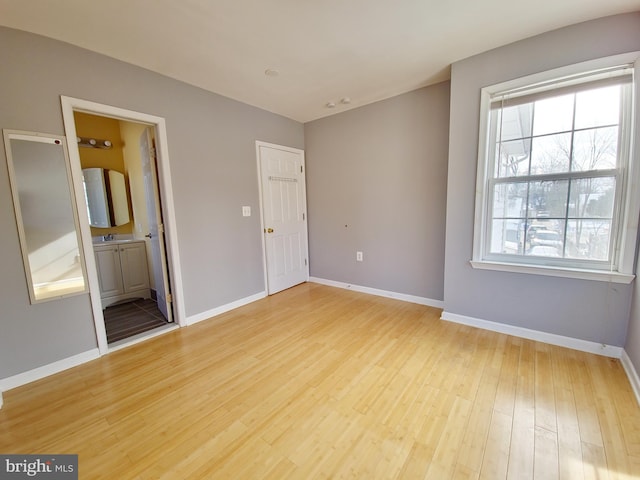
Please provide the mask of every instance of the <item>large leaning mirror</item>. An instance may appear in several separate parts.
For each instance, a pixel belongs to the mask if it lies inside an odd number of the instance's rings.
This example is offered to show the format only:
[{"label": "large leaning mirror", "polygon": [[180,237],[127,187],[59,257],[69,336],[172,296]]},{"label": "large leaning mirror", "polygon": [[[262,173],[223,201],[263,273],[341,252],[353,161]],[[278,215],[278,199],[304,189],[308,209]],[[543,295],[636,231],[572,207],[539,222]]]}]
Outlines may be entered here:
[{"label": "large leaning mirror", "polygon": [[128,197],[124,175],[114,170],[99,168],[84,168],[83,173],[83,183],[90,226],[101,228],[107,228],[124,225],[130,222]]},{"label": "large leaning mirror", "polygon": [[81,249],[76,206],[73,194],[69,163],[64,137],[35,133],[3,130],[10,182],[20,242],[31,303],[58,298],[87,291],[86,274]]}]

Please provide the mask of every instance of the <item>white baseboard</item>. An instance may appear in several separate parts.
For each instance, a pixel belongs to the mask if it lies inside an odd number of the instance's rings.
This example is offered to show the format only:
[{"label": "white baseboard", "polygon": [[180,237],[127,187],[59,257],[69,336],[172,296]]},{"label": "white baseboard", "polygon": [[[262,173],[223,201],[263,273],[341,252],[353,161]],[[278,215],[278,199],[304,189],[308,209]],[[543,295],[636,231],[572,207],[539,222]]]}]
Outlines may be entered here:
[{"label": "white baseboard", "polygon": [[621,358],[621,362],[626,373],[637,401],[640,405],[640,378],[630,358],[624,349]]},{"label": "white baseboard", "polygon": [[621,358],[623,348],[559,335],[496,322],[489,321],[443,311],[441,318],[443,320],[510,335],[577,350],[601,355],[614,358]]},{"label": "white baseboard", "polygon": [[263,291],[256,294],[230,303],[186,318],[186,325],[188,326],[224,313],[259,300],[266,297],[266,291]]},{"label": "white baseboard", "polygon": [[315,283],[346,289],[368,294],[390,298],[437,308],[444,308],[444,302],[427,298],[372,288],[361,286],[330,280],[310,276],[309,281]]},{"label": "white baseboard", "polygon": [[89,351],[48,364],[41,367],[9,377],[0,380],[0,408],[2,404],[1,392],[9,390],[26,384],[60,372],[87,362],[99,358],[100,356],[99,350],[96,348]]}]

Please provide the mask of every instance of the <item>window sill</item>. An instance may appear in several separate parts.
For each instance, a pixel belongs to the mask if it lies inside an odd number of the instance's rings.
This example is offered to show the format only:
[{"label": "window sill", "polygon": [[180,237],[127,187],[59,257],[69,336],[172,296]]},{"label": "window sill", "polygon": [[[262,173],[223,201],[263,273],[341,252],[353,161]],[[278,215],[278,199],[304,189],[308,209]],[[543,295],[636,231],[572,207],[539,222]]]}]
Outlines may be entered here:
[{"label": "window sill", "polygon": [[556,267],[537,265],[526,265],[510,263],[483,261],[476,261],[472,260],[470,263],[474,269],[478,269],[539,275],[578,279],[625,284],[630,284],[636,275],[617,272],[593,270],[575,269],[560,267]]}]

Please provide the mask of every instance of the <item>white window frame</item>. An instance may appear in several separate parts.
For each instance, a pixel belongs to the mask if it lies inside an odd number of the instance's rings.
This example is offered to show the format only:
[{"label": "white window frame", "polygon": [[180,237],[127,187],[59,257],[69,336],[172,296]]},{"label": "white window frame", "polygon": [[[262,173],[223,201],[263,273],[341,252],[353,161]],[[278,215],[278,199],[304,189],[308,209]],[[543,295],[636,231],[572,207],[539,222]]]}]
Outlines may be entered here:
[{"label": "white window frame", "polygon": [[[543,72],[490,86],[481,89],[478,160],[475,205],[473,253],[471,266],[478,269],[492,270],[621,283],[630,283],[634,278],[634,266],[640,207],[640,161],[637,148],[640,144],[640,134],[636,125],[640,104],[640,52],[632,52],[576,64]],[[522,263],[524,256],[520,256],[517,263],[502,260],[487,254],[486,233],[490,225],[489,178],[493,169],[490,156],[490,111],[491,97],[497,93],[626,64],[633,65],[632,104],[629,124],[630,150],[628,154],[628,162],[624,167],[620,221],[617,228],[617,242],[613,245],[616,262],[609,270],[599,270],[580,267],[578,260],[574,266],[561,266],[545,264],[544,260],[536,259]]]}]

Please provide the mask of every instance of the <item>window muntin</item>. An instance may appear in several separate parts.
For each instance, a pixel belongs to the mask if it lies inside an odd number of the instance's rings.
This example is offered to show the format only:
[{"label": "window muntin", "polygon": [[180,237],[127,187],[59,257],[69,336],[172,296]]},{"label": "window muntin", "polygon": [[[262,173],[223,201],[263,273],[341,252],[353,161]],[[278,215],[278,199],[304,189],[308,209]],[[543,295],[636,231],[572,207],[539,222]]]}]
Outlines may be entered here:
[{"label": "window muntin", "polygon": [[625,66],[594,73],[505,92],[493,93],[489,98],[487,157],[494,159],[487,163],[485,194],[484,240],[481,260],[590,269],[617,270],[619,235],[623,206],[625,173],[628,165],[631,109],[631,66]]}]

